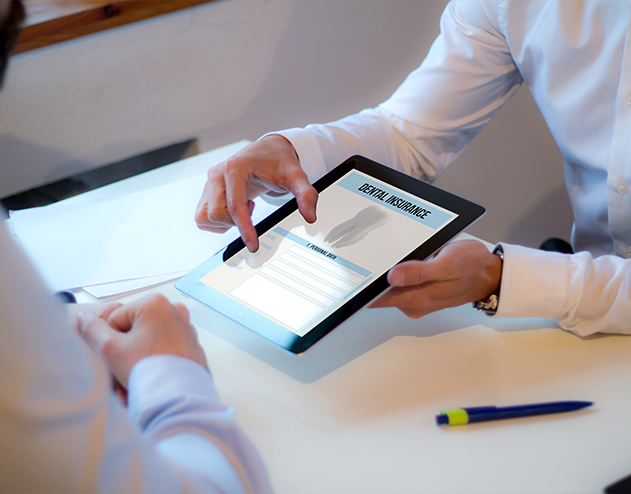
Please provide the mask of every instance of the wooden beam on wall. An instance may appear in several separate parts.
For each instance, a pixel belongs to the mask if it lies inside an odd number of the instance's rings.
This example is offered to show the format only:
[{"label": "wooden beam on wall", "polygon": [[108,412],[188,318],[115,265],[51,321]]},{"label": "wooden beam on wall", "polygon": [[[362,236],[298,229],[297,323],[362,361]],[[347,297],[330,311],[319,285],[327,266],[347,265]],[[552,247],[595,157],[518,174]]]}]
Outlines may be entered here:
[{"label": "wooden beam on wall", "polygon": [[120,0],[107,2],[103,0],[23,0],[27,10],[27,21],[22,30],[16,46],[15,53],[20,53],[54,44],[156,16],[206,3],[217,0]]}]

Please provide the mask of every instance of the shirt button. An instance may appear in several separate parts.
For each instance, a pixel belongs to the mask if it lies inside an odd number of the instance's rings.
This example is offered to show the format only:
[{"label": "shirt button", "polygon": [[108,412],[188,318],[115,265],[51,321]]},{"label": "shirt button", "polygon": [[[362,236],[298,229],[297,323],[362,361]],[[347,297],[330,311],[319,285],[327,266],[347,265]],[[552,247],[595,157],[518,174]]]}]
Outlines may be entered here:
[{"label": "shirt button", "polygon": [[618,185],[616,189],[619,194],[622,195],[627,195],[629,192],[629,187],[625,182],[621,181]]}]

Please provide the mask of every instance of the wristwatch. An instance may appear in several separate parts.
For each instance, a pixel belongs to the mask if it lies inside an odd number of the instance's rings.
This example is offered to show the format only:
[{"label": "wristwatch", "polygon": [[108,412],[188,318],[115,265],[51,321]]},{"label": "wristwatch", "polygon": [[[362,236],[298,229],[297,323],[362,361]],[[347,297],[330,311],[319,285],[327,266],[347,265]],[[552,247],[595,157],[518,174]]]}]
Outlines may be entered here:
[{"label": "wristwatch", "polygon": [[[501,274],[500,276],[500,283],[499,283],[496,291],[484,299],[473,302],[472,305],[476,310],[481,311],[490,316],[495,315],[497,311],[499,304],[499,298],[501,283]],[[495,247],[493,254],[497,255],[502,261],[502,265],[503,263],[504,255],[503,250],[501,244]]]}]

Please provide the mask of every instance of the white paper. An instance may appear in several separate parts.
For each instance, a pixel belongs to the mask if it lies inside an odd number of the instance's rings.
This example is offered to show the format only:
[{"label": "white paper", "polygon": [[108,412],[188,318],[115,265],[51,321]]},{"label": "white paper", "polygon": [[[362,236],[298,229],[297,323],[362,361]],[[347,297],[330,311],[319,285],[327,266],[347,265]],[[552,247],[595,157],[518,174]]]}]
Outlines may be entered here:
[{"label": "white paper", "polygon": [[[207,176],[203,174],[112,199],[101,199],[79,203],[62,201],[45,207],[11,212],[11,219],[15,233],[26,252],[37,266],[52,289],[59,290],[149,277],[193,269],[237,237],[238,233],[234,228],[226,234],[220,235],[198,230],[194,220],[194,213]],[[277,208],[257,198],[253,219],[256,223]]]},{"label": "white paper", "polygon": [[181,277],[190,271],[184,271],[180,272],[172,273],[130,280],[81,287],[85,292],[96,298],[102,298],[125,294],[134,291],[171,281]]}]

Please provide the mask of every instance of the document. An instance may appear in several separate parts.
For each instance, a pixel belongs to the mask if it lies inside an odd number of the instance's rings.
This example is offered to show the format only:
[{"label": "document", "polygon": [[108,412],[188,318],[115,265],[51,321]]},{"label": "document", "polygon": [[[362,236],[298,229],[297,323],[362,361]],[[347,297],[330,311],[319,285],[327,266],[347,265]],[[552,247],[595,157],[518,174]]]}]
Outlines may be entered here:
[{"label": "document", "polygon": [[[13,230],[25,250],[53,290],[70,289],[157,276],[188,272],[238,236],[236,228],[222,235],[199,230],[193,218],[207,176],[203,174],[112,199],[101,199],[79,203],[61,201],[45,207],[11,212]],[[254,216],[255,223],[269,214],[276,208],[257,198]]]}]

